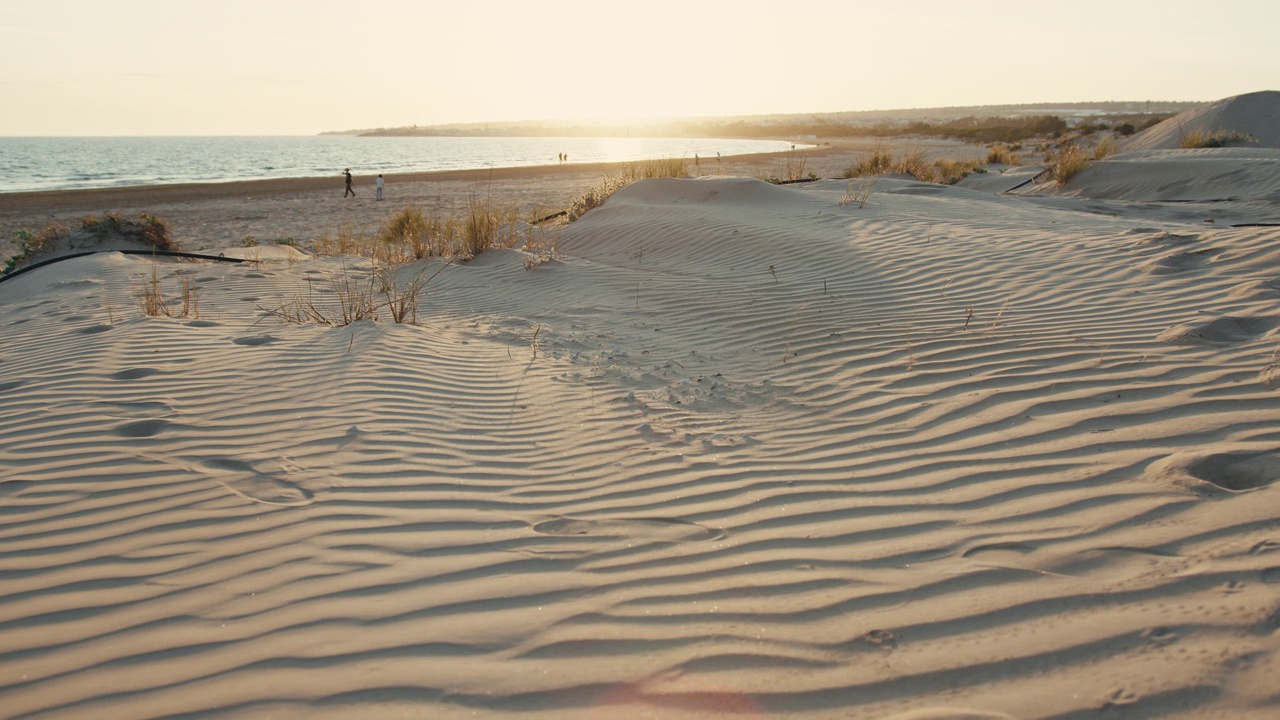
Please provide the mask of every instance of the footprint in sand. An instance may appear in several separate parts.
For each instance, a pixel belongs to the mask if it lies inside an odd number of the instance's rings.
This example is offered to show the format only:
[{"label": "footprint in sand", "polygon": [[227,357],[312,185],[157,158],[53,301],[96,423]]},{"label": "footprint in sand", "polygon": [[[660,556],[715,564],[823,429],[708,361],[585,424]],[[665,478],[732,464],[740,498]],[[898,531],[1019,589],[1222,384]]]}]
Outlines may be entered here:
[{"label": "footprint in sand", "polygon": [[139,438],[152,437],[161,433],[170,428],[172,424],[162,419],[149,419],[128,423],[116,428],[114,432],[117,436],[125,438]]},{"label": "footprint in sand", "polygon": [[311,492],[293,483],[269,473],[258,470],[252,463],[230,458],[211,458],[200,462],[202,469],[210,471],[219,482],[233,492],[252,501],[273,505],[288,506],[298,506],[310,504],[315,496]]},{"label": "footprint in sand", "polygon": [[1180,641],[1180,634],[1169,628],[1157,627],[1146,630],[1141,634],[1147,647],[1152,648],[1159,648],[1166,647]]},{"label": "footprint in sand", "polygon": [[1243,343],[1257,338],[1267,333],[1280,324],[1277,318],[1265,316],[1253,317],[1243,317],[1226,316],[1204,323],[1187,323],[1175,326],[1157,335],[1157,340],[1171,344],[1184,345],[1230,345]]},{"label": "footprint in sand", "polygon": [[1169,255],[1147,263],[1145,267],[1146,273],[1152,275],[1164,275],[1185,272],[1200,268],[1208,264],[1214,255],[1221,251],[1216,248],[1208,248],[1200,250],[1182,252]]},{"label": "footprint in sand", "polygon": [[1248,492],[1271,484],[1280,479],[1280,451],[1275,450],[1263,452],[1225,452],[1208,454],[1198,453],[1176,453],[1152,462],[1143,475],[1148,481],[1185,487],[1203,496],[1224,495],[1223,491],[1230,493]]},{"label": "footprint in sand", "polygon": [[653,518],[627,518],[592,520],[567,517],[559,517],[535,524],[532,529],[536,532],[545,535],[641,538],[659,541],[680,542],[722,539],[726,534],[721,530],[679,519]]},{"label": "footprint in sand", "polygon": [[1104,704],[1104,707],[1115,707],[1133,704],[1138,700],[1138,696],[1134,693],[1124,688],[1116,690],[1110,694]]},{"label": "footprint in sand", "polygon": [[1280,456],[1274,453],[1224,453],[1210,455],[1190,462],[1187,466],[1187,471],[1191,476],[1228,490],[1238,492],[1256,489],[1271,484],[1280,478]]},{"label": "footprint in sand", "polygon": [[259,336],[251,336],[236,338],[232,340],[233,344],[248,346],[259,346],[268,344],[277,340],[271,335],[261,335]]},{"label": "footprint in sand", "polygon": [[973,547],[965,551],[961,557],[968,558],[984,555],[994,554],[1007,554],[1011,553],[1019,555],[1024,555],[1033,552],[1036,548],[1030,544],[1014,541],[983,544]]},{"label": "footprint in sand", "polygon": [[1262,540],[1251,547],[1249,551],[1249,555],[1258,555],[1279,550],[1280,550],[1280,543],[1270,540]]},{"label": "footprint in sand", "polygon": [[115,380],[133,380],[143,378],[163,372],[157,368],[141,367],[139,368],[132,368],[120,371],[109,376],[111,378]]},{"label": "footprint in sand", "polygon": [[106,324],[98,324],[79,329],[77,332],[81,334],[96,334],[106,332],[113,329],[114,326]]}]

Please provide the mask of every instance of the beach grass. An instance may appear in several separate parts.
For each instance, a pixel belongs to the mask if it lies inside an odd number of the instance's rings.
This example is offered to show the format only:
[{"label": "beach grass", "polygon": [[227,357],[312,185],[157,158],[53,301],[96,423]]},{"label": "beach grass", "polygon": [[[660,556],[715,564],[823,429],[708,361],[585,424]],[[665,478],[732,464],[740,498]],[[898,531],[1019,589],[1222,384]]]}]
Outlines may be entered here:
[{"label": "beach grass", "polygon": [[1181,136],[1179,146],[1184,149],[1217,148],[1240,144],[1256,143],[1257,139],[1250,135],[1236,131],[1218,130],[1194,130]]},{"label": "beach grass", "polygon": [[609,175],[574,199],[568,211],[569,222],[575,221],[590,210],[601,205],[619,189],[637,180],[653,178],[685,178],[690,176],[689,162],[683,158],[665,158],[629,163],[623,166],[619,172]]},{"label": "beach grass", "polygon": [[1057,149],[1046,153],[1045,160],[1049,166],[1051,176],[1060,186],[1069,182],[1072,178],[1091,164],[1091,160],[1079,143],[1069,140],[1064,140]]},{"label": "beach grass", "polygon": [[986,160],[988,164],[1020,165],[1020,160],[1018,154],[1014,151],[1010,145],[1002,144],[996,144],[990,147]]}]

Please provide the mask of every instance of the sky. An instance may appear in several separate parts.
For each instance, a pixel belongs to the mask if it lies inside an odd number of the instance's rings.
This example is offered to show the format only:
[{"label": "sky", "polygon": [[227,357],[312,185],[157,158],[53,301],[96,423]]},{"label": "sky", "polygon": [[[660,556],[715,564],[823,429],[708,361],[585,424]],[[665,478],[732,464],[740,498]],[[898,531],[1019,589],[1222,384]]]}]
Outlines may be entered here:
[{"label": "sky", "polygon": [[1273,0],[1080,0],[1052,3],[1000,0],[806,0],[802,2],[739,0],[118,0],[0,0],[0,135],[306,135],[330,130],[510,120],[636,120],[671,117],[825,112],[969,105],[1120,100],[1208,101],[1259,90],[1280,90],[1280,3]]}]

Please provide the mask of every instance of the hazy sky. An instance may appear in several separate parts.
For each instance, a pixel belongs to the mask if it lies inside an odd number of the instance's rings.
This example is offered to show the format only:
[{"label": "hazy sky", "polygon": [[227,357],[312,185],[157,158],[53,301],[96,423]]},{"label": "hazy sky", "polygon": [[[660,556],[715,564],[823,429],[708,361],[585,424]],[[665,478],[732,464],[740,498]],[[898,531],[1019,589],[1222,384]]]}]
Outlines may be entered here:
[{"label": "hazy sky", "polygon": [[805,112],[1058,101],[1129,100],[1210,100],[1280,86],[1280,3],[1275,0],[1081,0],[1053,3],[995,0],[805,0],[797,3],[742,0],[452,0],[0,0],[0,135],[310,134],[326,130],[487,120],[615,118]]}]

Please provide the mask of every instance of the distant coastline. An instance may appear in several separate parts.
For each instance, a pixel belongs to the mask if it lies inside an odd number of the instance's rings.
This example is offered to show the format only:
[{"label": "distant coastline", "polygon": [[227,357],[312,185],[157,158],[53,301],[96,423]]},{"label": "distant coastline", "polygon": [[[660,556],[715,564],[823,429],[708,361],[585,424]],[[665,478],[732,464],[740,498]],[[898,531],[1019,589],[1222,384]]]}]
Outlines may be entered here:
[{"label": "distant coastline", "polygon": [[1138,118],[1145,116],[1166,116],[1204,106],[1204,102],[1162,101],[1111,101],[1107,102],[1057,102],[1005,105],[989,105],[814,113],[798,113],[721,117],[674,118],[633,122],[613,121],[531,120],[418,125],[325,131],[322,136],[395,137],[685,137],[788,138],[805,136],[860,135],[879,126],[904,126],[914,123],[943,123],[963,118],[1056,116],[1079,119],[1095,117]]}]

